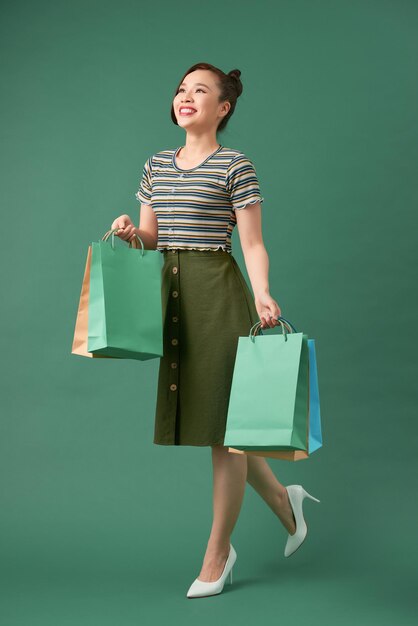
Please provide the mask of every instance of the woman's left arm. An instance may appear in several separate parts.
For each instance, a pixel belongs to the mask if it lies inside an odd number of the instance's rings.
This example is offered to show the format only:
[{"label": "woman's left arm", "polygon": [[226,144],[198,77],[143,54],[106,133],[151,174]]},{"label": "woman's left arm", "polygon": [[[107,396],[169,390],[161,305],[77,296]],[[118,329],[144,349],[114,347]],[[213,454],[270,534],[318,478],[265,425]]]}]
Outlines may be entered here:
[{"label": "woman's left arm", "polygon": [[281,316],[281,311],[280,307],[270,294],[268,277],[269,269],[269,258],[262,238],[261,209],[260,201],[235,211],[240,240],[247,270],[251,283],[254,295],[256,309],[262,324],[262,328],[268,327],[272,328],[278,325],[277,316]]}]

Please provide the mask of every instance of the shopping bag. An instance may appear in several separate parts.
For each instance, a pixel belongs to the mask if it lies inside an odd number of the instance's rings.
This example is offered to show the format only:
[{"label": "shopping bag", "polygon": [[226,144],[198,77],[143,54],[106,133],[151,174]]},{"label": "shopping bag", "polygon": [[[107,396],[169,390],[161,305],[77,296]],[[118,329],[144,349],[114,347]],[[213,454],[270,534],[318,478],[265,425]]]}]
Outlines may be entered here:
[{"label": "shopping bag", "polygon": [[[308,338],[309,358],[308,368],[309,372],[309,405],[308,409],[309,419],[308,429],[309,433],[308,448],[309,455],[302,451],[295,451],[298,456],[297,461],[301,458],[306,458],[323,445],[322,438],[320,410],[319,387],[318,380],[315,341],[313,338]],[[284,317],[280,316],[280,319],[289,326],[296,332],[297,331],[294,325]]]},{"label": "shopping bag", "polygon": [[90,281],[91,251],[91,244],[88,248],[87,257],[78,308],[75,327],[71,353],[87,357],[100,358],[120,358],[118,357],[110,357],[100,354],[91,353],[87,351],[88,327],[88,311],[89,293]]},{"label": "shopping bag", "polygon": [[262,323],[258,322],[251,328],[249,336],[239,336],[230,394],[224,444],[238,449],[255,450],[263,449],[276,450],[307,450],[308,406],[308,366],[309,362],[307,336],[302,333],[288,332],[282,320],[278,319],[283,334],[257,336],[257,329]]},{"label": "shopping bag", "polygon": [[90,277],[90,287],[88,313],[88,352],[115,357],[146,360],[163,356],[162,283],[162,256],[159,250],[145,250],[141,238],[137,237],[141,245],[141,249],[114,245],[114,229],[106,234],[101,241],[92,242],[92,253]]},{"label": "shopping bag", "polygon": [[308,339],[309,353],[309,436],[309,456],[323,445],[321,424],[320,407],[319,386],[318,382],[317,365],[315,345],[315,339]]},{"label": "shopping bag", "polygon": [[[241,449],[229,447],[229,451],[234,453],[277,458],[285,460],[294,461],[301,460],[307,458],[322,445],[322,438],[320,416],[320,407],[318,381],[316,361],[315,344],[313,339],[308,339],[305,334],[303,341],[307,340],[308,350],[308,405],[306,439],[306,446],[305,450],[301,449],[290,450],[288,449],[278,450],[269,446],[257,449],[247,449],[242,446]],[[293,324],[284,318],[280,316],[277,319],[293,330],[297,332]]]}]

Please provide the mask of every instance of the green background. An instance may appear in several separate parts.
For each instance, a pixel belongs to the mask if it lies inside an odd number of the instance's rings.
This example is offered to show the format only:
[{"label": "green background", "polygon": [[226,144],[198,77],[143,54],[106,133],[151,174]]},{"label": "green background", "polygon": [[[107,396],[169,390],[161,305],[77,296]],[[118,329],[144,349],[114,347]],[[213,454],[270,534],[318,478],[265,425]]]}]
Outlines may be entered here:
[{"label": "green background", "polygon": [[[215,620],[303,625],[412,624],[417,614],[417,467],[416,456],[417,416],[417,99],[418,5],[411,1],[214,1],[204,4],[179,1],[16,2],[1,3],[1,44],[2,344],[0,471],[1,544],[0,619],[2,626],[62,626],[154,624],[213,624]],[[145,159],[159,150],[184,145],[185,134],[170,119],[171,96],[184,71],[199,60],[242,72],[244,91],[220,143],[244,151],[255,163],[263,195],[263,234],[270,261],[270,289],[286,317],[316,341],[324,446],[309,459],[295,463],[271,459],[270,464],[282,484],[302,484],[322,503],[304,502],[309,531],[305,545],[288,560],[283,555],[287,532],[249,484],[232,540],[238,555],[233,584],[219,596],[188,601],[186,591],[200,570],[212,521],[212,470],[210,448],[165,447],[152,444],[158,360],[143,362],[84,358],[70,354],[77,308],[88,245],[103,236],[117,215],[128,213],[137,223],[140,209],[135,197]],[[235,228],[232,251],[248,279]]]}]

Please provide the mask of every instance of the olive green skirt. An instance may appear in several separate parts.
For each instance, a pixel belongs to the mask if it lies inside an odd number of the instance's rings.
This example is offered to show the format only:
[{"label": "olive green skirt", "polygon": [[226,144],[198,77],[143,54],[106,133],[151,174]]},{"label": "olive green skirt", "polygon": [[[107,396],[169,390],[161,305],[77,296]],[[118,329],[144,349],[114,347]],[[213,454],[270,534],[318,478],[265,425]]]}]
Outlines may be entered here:
[{"label": "olive green skirt", "polygon": [[154,444],[201,446],[223,445],[226,426],[230,391],[239,336],[248,335],[252,326],[259,320],[252,294],[238,265],[232,254],[223,250],[199,250],[165,249],[162,272],[163,338],[164,355],[160,358],[156,407]]}]

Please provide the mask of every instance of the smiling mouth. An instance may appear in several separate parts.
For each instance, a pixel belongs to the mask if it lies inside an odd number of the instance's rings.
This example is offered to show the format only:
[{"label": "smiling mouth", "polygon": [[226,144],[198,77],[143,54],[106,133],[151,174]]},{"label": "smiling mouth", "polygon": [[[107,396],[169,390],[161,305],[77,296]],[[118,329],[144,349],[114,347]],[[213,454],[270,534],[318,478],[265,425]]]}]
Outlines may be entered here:
[{"label": "smiling mouth", "polygon": [[192,115],[197,112],[195,111],[180,110],[179,113],[182,116],[188,116]]}]

